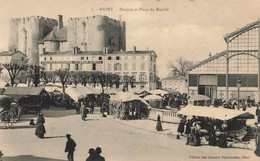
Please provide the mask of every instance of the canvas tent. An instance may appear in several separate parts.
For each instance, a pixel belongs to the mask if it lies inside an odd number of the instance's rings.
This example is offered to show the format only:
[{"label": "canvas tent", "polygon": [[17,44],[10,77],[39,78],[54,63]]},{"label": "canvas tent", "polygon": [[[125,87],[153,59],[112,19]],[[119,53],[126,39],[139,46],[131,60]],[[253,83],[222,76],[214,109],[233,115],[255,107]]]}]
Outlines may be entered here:
[{"label": "canvas tent", "polygon": [[130,92],[120,92],[116,94],[118,95],[112,95],[110,98],[110,110],[112,114],[113,112],[114,117],[122,119],[139,119],[143,117],[148,117],[150,112],[149,109],[151,109],[151,106],[144,100],[138,96]]},{"label": "canvas tent", "polygon": [[68,87],[66,90],[66,92],[73,100],[77,102],[80,99],[86,98],[88,96],[86,95],[95,94],[100,94],[99,90],[95,89],[96,88],[86,87]]},{"label": "canvas tent", "polygon": [[38,87],[8,87],[4,92],[3,94],[12,97],[17,100],[22,97],[25,96],[38,96],[44,93],[47,93],[44,88]]},{"label": "canvas tent", "polygon": [[175,94],[179,94],[180,92],[174,89],[170,88],[165,88],[164,90],[168,92],[169,93]]},{"label": "canvas tent", "polygon": [[149,104],[144,100],[138,96],[132,93],[128,92],[121,92],[117,93],[117,95],[111,97],[110,99],[113,100],[117,101],[126,102],[137,100],[141,102],[146,105],[149,109],[151,108]]},{"label": "canvas tent", "polygon": [[192,106],[189,105],[184,108],[183,108],[177,113],[179,114],[191,116],[208,117],[217,119],[222,120],[228,120],[236,118],[239,119],[254,119],[254,115],[248,112],[244,111],[235,110],[231,109],[219,108],[208,107]]},{"label": "canvas tent", "polygon": [[149,102],[150,106],[154,108],[162,108],[162,100],[163,100],[161,96],[155,95],[148,95],[143,98],[143,99]]},{"label": "canvas tent", "polygon": [[156,90],[148,91],[152,94],[155,95],[159,95],[163,96],[170,93],[164,90],[158,89]]}]

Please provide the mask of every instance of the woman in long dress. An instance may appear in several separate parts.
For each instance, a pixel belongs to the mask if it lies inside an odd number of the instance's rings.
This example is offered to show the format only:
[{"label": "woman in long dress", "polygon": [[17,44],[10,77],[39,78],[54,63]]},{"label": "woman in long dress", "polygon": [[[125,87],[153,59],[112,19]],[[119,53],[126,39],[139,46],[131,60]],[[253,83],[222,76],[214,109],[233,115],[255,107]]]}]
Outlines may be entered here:
[{"label": "woman in long dress", "polygon": [[186,123],[186,117],[184,116],[180,121],[177,131],[179,133],[182,135],[183,135],[185,123]]},{"label": "woman in long dress", "polygon": [[43,138],[45,133],[46,133],[45,127],[44,126],[45,120],[43,116],[43,114],[39,114],[39,117],[37,118],[36,129],[35,133],[39,138]]},{"label": "woman in long dress", "polygon": [[189,118],[188,121],[187,120],[186,125],[185,134],[188,135],[191,133],[191,122]]},{"label": "woman in long dress", "polygon": [[256,130],[256,150],[253,152],[258,156],[260,156],[260,127],[257,127]]},{"label": "woman in long dress", "polygon": [[227,146],[226,137],[227,126],[227,122],[225,120],[224,122],[221,126],[220,131],[219,143],[219,147],[224,148],[228,147]]},{"label": "woman in long dress", "polygon": [[162,126],[159,114],[157,117],[157,119],[156,130],[158,131],[162,131]]}]

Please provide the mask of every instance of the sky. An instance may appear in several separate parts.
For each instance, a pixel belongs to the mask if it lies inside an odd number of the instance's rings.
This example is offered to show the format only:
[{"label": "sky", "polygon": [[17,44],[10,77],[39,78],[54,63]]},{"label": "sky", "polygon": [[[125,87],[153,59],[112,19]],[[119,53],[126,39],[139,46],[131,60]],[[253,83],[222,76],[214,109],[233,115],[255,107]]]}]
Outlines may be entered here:
[{"label": "sky", "polygon": [[[187,60],[197,62],[201,61],[208,58],[210,51],[212,55],[226,50],[226,45],[223,36],[245,26],[250,23],[257,21],[260,17],[260,0],[177,0],[21,0],[0,0],[0,51],[8,50],[8,19],[13,18],[27,17],[35,15],[57,19],[57,15],[63,15],[63,19],[65,26],[69,17],[84,17],[96,15],[105,15],[112,18],[119,19],[120,15],[122,20],[126,21],[126,38],[127,42],[126,49],[131,51],[133,46],[136,46],[137,50],[154,50],[157,55],[157,68],[159,77],[166,77],[170,71],[167,66],[169,61],[174,61],[181,56]],[[103,11],[99,9],[114,7],[112,11]],[[166,9],[163,11],[156,11],[156,8]]]}]

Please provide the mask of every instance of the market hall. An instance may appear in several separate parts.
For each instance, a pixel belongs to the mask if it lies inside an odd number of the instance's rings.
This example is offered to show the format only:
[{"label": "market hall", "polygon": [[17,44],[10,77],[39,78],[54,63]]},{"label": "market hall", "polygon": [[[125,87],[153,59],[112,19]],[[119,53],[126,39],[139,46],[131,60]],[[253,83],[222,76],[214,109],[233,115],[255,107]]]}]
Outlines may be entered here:
[{"label": "market hall", "polygon": [[[240,101],[243,100],[250,99],[253,104],[259,101],[260,83],[260,70],[259,66],[260,58],[260,43],[259,30],[260,20],[247,25],[231,33],[225,35],[224,38],[227,47],[225,51],[218,53],[214,55],[209,54],[209,58],[206,59],[196,64],[190,68],[188,79],[188,87],[189,95],[198,94],[205,95],[211,98],[212,102],[216,99],[220,100],[229,99],[236,100],[238,97],[238,90],[240,90]],[[237,82],[241,82],[241,88],[238,89]]]}]

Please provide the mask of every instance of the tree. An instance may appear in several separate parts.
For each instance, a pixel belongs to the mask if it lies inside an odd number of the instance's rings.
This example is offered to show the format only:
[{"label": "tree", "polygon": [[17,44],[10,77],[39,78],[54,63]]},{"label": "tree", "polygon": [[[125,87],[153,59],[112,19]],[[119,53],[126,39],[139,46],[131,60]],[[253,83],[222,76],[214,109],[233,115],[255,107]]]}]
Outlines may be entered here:
[{"label": "tree", "polygon": [[10,77],[11,85],[12,87],[14,84],[14,82],[16,78],[20,72],[27,69],[27,65],[23,64],[16,64],[10,63],[8,64],[3,64],[4,68],[7,70]]},{"label": "tree", "polygon": [[186,77],[187,73],[188,73],[188,69],[193,65],[193,62],[192,61],[188,61],[186,60],[182,57],[178,57],[175,61],[175,63],[171,62],[170,61],[168,66],[171,70],[171,73],[170,74],[174,76],[174,75],[178,75]]},{"label": "tree", "polygon": [[104,93],[104,88],[107,83],[107,75],[103,73],[99,73],[101,74],[97,74],[97,77],[98,81],[100,84],[102,88],[102,93]]},{"label": "tree", "polygon": [[124,86],[126,89],[127,92],[128,90],[128,86],[130,82],[130,76],[126,75],[124,75],[123,78]]},{"label": "tree", "polygon": [[71,72],[70,75],[70,79],[71,77],[73,84],[74,82],[74,84],[76,87],[79,82],[80,84],[80,79],[81,75],[77,72]]},{"label": "tree", "polygon": [[121,76],[117,75],[118,74],[114,74],[114,81],[116,85],[117,90],[118,89],[120,85],[121,81]]},{"label": "tree", "polygon": [[31,81],[32,81],[35,87],[39,86],[37,85],[40,84],[40,79],[42,76],[42,75],[44,68],[39,66],[40,65],[31,65],[29,68],[28,72],[28,76],[29,80],[28,85],[29,85]]},{"label": "tree", "polygon": [[93,85],[95,88],[98,81],[98,77],[97,76],[98,74],[94,72],[90,74],[90,79],[92,84],[93,82]]},{"label": "tree", "polygon": [[90,74],[86,72],[83,72],[79,73],[79,79],[81,84],[85,86],[86,86],[86,85],[90,80]]},{"label": "tree", "polygon": [[115,83],[114,76],[115,78],[114,74],[108,73],[106,75],[107,80],[106,83],[107,83],[106,86],[112,88]]},{"label": "tree", "polygon": [[130,76],[129,78],[129,82],[131,86],[131,88],[134,88],[134,83],[135,85],[136,80],[134,76]]},{"label": "tree", "polygon": [[69,80],[69,70],[62,70],[60,69],[56,71],[55,74],[56,76],[57,74],[57,76],[60,80],[63,87],[63,93],[64,95],[62,96],[65,96],[65,89],[67,84]]},{"label": "tree", "polygon": [[[43,71],[41,74],[41,78],[44,82],[46,84],[50,82],[52,82],[53,76],[54,75],[56,74],[53,72],[49,72]],[[56,77],[55,80],[57,77],[56,75]]]}]

